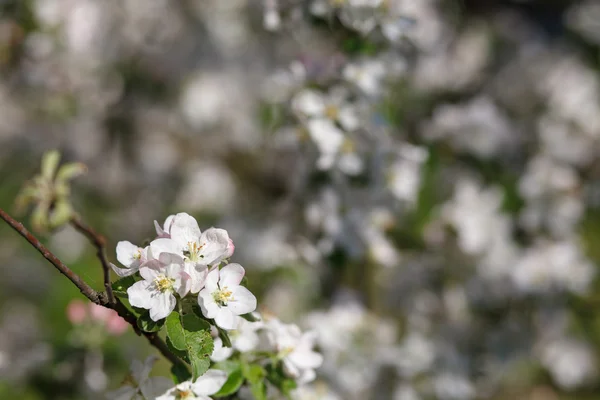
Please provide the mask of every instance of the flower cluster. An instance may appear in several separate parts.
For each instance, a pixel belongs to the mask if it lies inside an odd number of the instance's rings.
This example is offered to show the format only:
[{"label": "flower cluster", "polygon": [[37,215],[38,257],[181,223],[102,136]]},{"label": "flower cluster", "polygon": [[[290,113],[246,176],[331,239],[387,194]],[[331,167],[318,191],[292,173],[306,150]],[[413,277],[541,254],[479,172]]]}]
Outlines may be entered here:
[{"label": "flower cluster", "polygon": [[188,296],[195,296],[205,318],[214,319],[216,325],[224,329],[233,329],[237,326],[235,317],[255,311],[257,303],[255,297],[248,289],[240,285],[246,271],[240,264],[228,264],[220,268],[234,252],[234,244],[224,229],[211,228],[201,232],[196,220],[186,212],[168,216],[162,228],[155,220],[157,238],[144,248],[139,247],[127,241],[120,241],[117,246],[117,260],[127,268],[122,268],[112,265],[114,272],[123,278],[137,273],[142,278],[127,289],[128,299],[132,306],[147,309],[152,320],[157,321],[164,319],[174,310],[177,304]]}]

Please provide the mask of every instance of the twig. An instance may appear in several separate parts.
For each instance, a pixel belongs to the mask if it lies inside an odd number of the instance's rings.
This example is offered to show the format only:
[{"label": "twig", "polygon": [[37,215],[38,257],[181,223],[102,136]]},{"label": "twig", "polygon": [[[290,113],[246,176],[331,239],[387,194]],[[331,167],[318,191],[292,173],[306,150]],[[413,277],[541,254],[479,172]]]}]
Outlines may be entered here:
[{"label": "twig", "polygon": [[23,224],[15,220],[4,211],[5,210],[0,209],[0,217],[5,221],[16,231],[23,237],[47,259],[51,263],[77,287],[83,295],[87,297],[91,301],[97,304],[107,303],[105,295],[96,291],[85,282],[75,273],[69,268],[49,250],[32,234],[23,226]]},{"label": "twig", "polygon": [[98,259],[100,260],[103,270],[104,285],[108,299],[111,304],[115,304],[115,299],[110,280],[110,264],[106,255],[106,241],[105,237],[94,230],[94,229],[83,222],[80,217],[74,216],[71,220],[71,224],[81,233],[89,239],[92,244],[96,247]]},{"label": "twig", "polygon": [[[115,310],[121,317],[131,325],[137,334],[145,336],[151,345],[158,349],[160,353],[174,365],[180,365],[186,368],[185,363],[172,353],[164,341],[155,333],[141,331],[137,326],[137,319],[118,298],[110,302],[105,292],[98,292],[91,287],[59,259],[19,222],[14,219],[0,208],[0,217],[32,245],[38,251],[79,289],[82,294],[95,304]],[[87,232],[96,232],[88,228]],[[99,235],[93,237],[98,237],[104,239]],[[81,227],[88,227],[82,224]]]}]

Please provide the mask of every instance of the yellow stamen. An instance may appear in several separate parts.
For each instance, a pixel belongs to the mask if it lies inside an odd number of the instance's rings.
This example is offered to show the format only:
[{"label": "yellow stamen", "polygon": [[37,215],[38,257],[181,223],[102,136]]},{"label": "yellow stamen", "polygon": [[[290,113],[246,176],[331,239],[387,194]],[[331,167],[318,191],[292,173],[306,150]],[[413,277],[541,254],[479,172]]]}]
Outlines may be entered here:
[{"label": "yellow stamen", "polygon": [[165,292],[173,289],[174,279],[168,278],[164,275],[159,275],[154,279],[154,283],[156,287],[159,291],[164,293]]},{"label": "yellow stamen", "polygon": [[224,289],[218,290],[213,293],[213,297],[216,303],[217,303],[223,306],[227,305],[228,302],[233,300],[232,293],[231,291],[227,290],[226,286]]}]

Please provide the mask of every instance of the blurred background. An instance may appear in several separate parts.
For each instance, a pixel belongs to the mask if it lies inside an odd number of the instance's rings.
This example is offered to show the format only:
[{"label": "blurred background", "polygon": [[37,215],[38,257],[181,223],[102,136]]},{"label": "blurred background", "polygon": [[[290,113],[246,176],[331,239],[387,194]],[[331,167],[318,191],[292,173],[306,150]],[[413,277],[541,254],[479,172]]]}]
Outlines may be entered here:
[{"label": "blurred background", "polygon": [[[202,229],[215,226],[227,229],[237,248],[232,260],[245,266],[262,310],[317,332],[325,362],[315,383],[297,390],[294,399],[462,400],[475,399],[600,399],[600,312],[600,285],[596,278],[600,253],[600,1],[421,0],[0,0],[0,207],[12,213],[19,188],[38,171],[42,153],[58,148],[66,161],[82,161],[90,171],[75,181],[73,201],[83,218],[109,238],[109,257],[115,261],[115,244],[122,239],[140,244],[154,236],[153,223],[181,210],[196,216]],[[119,387],[131,361],[154,353],[144,340],[72,300],[84,298],[9,227],[0,223],[0,399],[102,399],[104,391]],[[69,226],[42,238],[59,257],[96,288],[102,288],[101,270],[92,247]],[[168,364],[161,359],[153,373],[168,375]]]}]

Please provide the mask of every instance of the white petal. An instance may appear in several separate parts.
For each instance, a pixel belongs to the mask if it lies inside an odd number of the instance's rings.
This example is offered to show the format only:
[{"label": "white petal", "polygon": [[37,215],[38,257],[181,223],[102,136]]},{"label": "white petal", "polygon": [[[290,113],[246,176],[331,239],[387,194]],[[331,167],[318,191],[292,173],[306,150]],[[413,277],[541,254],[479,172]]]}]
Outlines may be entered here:
[{"label": "white petal", "polygon": [[283,368],[287,375],[291,377],[296,378],[300,376],[300,371],[288,358],[284,358],[282,364],[283,362]]},{"label": "white petal", "polygon": [[205,285],[206,289],[211,293],[215,292],[218,288],[219,276],[220,273],[218,268],[215,268],[209,272],[206,278]]},{"label": "white petal", "polygon": [[141,254],[141,249],[137,246],[128,241],[119,241],[117,245],[116,250],[117,260],[123,265],[128,267],[137,266],[142,262],[135,256]]},{"label": "white petal", "polygon": [[176,305],[176,300],[172,293],[168,292],[157,294],[153,299],[152,308],[150,308],[150,318],[154,321],[158,321],[167,317],[174,309]]},{"label": "white petal", "polygon": [[211,293],[206,288],[200,291],[198,298],[198,303],[202,310],[203,315],[208,318],[214,318],[217,314],[220,308],[216,303]]},{"label": "white petal", "polygon": [[138,384],[145,382],[148,378],[153,366],[159,358],[155,356],[148,356],[143,363],[138,360],[133,360],[130,367],[131,372],[133,377]]},{"label": "white petal", "polygon": [[166,252],[161,252],[158,258],[160,262],[161,263],[165,265],[172,264],[179,264],[183,265],[184,261],[183,257],[179,254],[177,254]]},{"label": "white petal", "polygon": [[226,360],[232,355],[234,350],[232,348],[224,347],[223,343],[221,338],[218,337],[214,339],[214,348],[212,353],[210,357],[212,361],[216,362],[220,362]]},{"label": "white petal", "polygon": [[167,253],[176,254],[182,256],[183,254],[183,247],[179,243],[172,239],[166,238],[159,238],[151,242],[149,248],[150,246],[149,258],[159,259],[162,253]]},{"label": "white petal", "polygon": [[193,392],[197,395],[211,395],[219,391],[226,381],[227,379],[227,375],[224,371],[212,369],[209,369],[206,373],[198,378],[195,383],[192,384],[192,388]]},{"label": "white petal", "polygon": [[160,273],[160,270],[155,268],[147,267],[141,267],[139,271],[142,278],[147,281],[152,281],[156,278],[157,278]]},{"label": "white petal", "polygon": [[215,228],[210,228],[201,234],[199,242],[203,247],[200,253],[203,263],[209,265],[220,262],[231,255],[230,239],[226,230]]},{"label": "white petal", "polygon": [[204,288],[207,277],[209,272],[207,267],[203,265],[198,264],[194,265],[195,264],[189,264],[191,265],[186,265],[186,269],[190,275],[191,279],[191,284],[190,291],[193,293],[197,293]]},{"label": "white petal", "polygon": [[322,365],[323,359],[322,355],[313,351],[294,351],[288,356],[289,360],[297,366],[302,369],[308,369],[317,368]]},{"label": "white petal", "polygon": [[116,390],[108,392],[105,395],[107,399],[112,400],[131,400],[136,393],[137,392],[137,388],[127,385],[129,386],[124,386]]},{"label": "white petal", "polygon": [[161,394],[168,390],[172,387],[173,383],[170,379],[161,376],[157,376],[146,380],[140,387],[142,393],[145,399],[154,399]]},{"label": "white petal", "polygon": [[128,297],[129,301],[132,306],[142,308],[149,309],[151,305],[152,299],[152,291],[150,288],[151,282],[145,281],[146,280],[137,282],[131,286],[127,289]]},{"label": "white petal", "polygon": [[242,286],[238,286],[231,289],[233,298],[233,300],[227,303],[227,307],[236,315],[242,315],[253,311],[256,309],[257,303],[256,297],[246,288]]},{"label": "white petal", "polygon": [[310,382],[314,381],[316,378],[316,372],[312,369],[307,369],[302,371],[301,372],[301,373],[297,380],[298,385],[303,385]]},{"label": "white petal", "polygon": [[116,267],[113,263],[109,263],[114,272],[120,277],[124,277],[132,275],[137,272],[138,268],[122,268]]},{"label": "white petal", "polygon": [[232,288],[238,286],[242,280],[245,274],[244,268],[240,264],[232,263],[227,265],[220,270],[220,278],[219,283],[221,288],[227,287]]},{"label": "white petal", "polygon": [[224,329],[231,330],[236,328],[236,321],[235,316],[232,312],[228,307],[220,307],[214,319],[216,324],[220,327]]},{"label": "white petal", "polygon": [[314,90],[307,89],[302,91],[295,95],[291,102],[291,106],[293,110],[306,116],[313,116],[322,115],[325,109],[325,103],[321,94]]},{"label": "white petal", "polygon": [[183,249],[190,243],[198,243],[201,232],[197,222],[193,217],[186,213],[178,213],[173,219],[170,231],[171,238],[179,244]]}]

